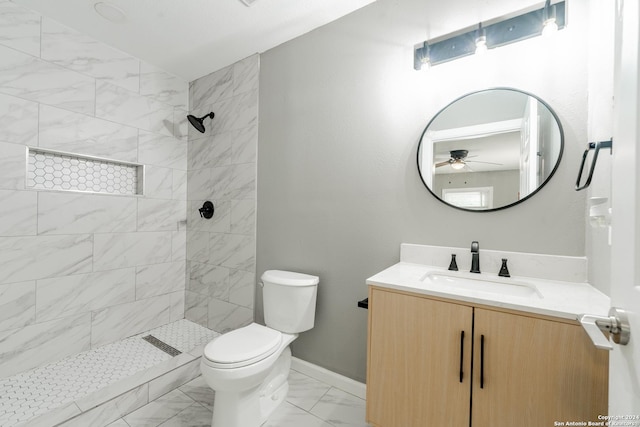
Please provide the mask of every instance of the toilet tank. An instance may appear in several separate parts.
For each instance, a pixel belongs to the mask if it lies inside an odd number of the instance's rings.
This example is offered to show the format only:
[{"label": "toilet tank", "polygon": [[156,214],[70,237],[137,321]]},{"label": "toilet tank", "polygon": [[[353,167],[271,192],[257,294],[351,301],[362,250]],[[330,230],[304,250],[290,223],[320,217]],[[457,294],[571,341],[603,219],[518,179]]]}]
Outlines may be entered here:
[{"label": "toilet tank", "polygon": [[311,329],[314,325],[316,304],[317,286],[319,282],[319,277],[300,273],[277,270],[267,270],[261,277],[263,285],[263,305],[265,322],[268,327],[286,333],[299,333]]}]

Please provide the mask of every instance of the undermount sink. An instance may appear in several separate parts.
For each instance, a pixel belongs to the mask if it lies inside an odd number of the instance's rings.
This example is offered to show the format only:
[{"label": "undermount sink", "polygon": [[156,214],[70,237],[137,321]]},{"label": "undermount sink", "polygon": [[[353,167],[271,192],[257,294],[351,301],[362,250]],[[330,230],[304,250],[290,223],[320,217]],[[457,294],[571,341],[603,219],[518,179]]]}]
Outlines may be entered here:
[{"label": "undermount sink", "polygon": [[477,276],[470,273],[457,273],[431,272],[426,274],[422,279],[423,282],[438,287],[442,287],[451,290],[456,290],[469,291],[526,298],[542,298],[542,296],[534,284],[498,277],[484,277],[479,274]]}]

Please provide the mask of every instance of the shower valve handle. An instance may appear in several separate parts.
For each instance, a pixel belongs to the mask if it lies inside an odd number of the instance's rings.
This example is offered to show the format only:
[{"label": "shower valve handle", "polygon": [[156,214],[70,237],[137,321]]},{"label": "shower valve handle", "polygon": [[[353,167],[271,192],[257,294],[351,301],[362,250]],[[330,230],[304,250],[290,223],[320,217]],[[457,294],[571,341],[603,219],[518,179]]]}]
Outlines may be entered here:
[{"label": "shower valve handle", "polygon": [[214,206],[212,202],[210,201],[205,201],[202,208],[199,209],[200,216],[205,219],[209,219],[213,216],[214,212]]}]

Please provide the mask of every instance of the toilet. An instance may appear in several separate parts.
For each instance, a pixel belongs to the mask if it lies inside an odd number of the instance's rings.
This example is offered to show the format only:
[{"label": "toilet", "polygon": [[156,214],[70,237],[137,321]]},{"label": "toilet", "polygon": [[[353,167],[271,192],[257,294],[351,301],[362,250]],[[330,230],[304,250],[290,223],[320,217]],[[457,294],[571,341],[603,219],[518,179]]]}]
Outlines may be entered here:
[{"label": "toilet", "polygon": [[284,400],[288,391],[288,376],[291,364],[291,352],[289,346],[299,334],[314,327],[318,277],[289,271],[269,270],[262,275],[264,317],[266,326],[255,323],[221,335],[206,345],[201,360],[201,369],[204,380],[215,392],[212,427],[259,427]]}]

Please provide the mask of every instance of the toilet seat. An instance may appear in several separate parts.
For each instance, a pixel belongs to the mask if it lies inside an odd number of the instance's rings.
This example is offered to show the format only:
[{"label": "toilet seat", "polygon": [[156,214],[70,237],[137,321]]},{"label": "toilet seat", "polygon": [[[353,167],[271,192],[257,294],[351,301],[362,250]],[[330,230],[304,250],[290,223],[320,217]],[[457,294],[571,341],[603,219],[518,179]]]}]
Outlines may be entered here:
[{"label": "toilet seat", "polygon": [[282,341],[282,335],[279,331],[254,323],[222,335],[208,344],[205,348],[203,353],[204,357],[203,361],[208,365],[215,368],[224,369],[229,369],[241,367],[253,364],[268,357],[278,350]]}]

